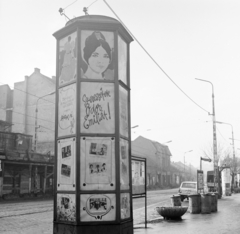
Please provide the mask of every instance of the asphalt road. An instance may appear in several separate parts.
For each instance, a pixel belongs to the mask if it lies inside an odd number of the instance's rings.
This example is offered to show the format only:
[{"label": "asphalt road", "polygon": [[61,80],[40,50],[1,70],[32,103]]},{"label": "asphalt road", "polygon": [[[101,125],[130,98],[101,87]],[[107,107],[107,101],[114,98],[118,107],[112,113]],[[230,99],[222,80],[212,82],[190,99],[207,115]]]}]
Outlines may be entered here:
[{"label": "asphalt road", "polygon": [[[23,201],[22,202],[16,201],[0,202],[0,233],[3,234],[41,234],[45,233],[47,234],[52,233],[53,223],[53,200],[47,200]],[[147,192],[147,220],[155,217],[151,217],[158,214],[153,209],[158,206],[169,205],[170,203],[170,198],[172,195],[177,193],[177,189],[171,189],[169,190],[159,190],[151,191]],[[145,198],[134,198],[133,201],[133,210],[134,226],[140,223],[144,223],[145,219]]]}]

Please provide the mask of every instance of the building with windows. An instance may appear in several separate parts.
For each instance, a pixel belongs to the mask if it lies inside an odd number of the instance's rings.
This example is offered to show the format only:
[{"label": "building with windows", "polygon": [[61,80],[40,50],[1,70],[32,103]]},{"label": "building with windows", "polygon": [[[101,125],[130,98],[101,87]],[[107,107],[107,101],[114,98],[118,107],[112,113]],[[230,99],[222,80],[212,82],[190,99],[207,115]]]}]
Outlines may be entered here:
[{"label": "building with windows", "polygon": [[50,78],[42,74],[38,68],[35,68],[33,73],[29,76],[25,76],[23,81],[15,83],[12,90],[8,85],[0,86],[0,158],[1,165],[0,174],[0,197],[13,196],[17,196],[41,192],[45,193],[52,191],[53,185],[54,144],[55,128],[55,77]]},{"label": "building with windows", "polygon": [[172,155],[170,151],[168,146],[152,140],[140,136],[133,141],[132,142],[132,156],[142,157],[147,159],[147,187],[157,187],[161,188],[172,187],[178,187],[182,181],[186,179],[196,181],[196,174],[197,176],[196,170],[193,166],[189,167],[186,165],[184,170],[183,164],[180,162],[175,163],[170,161]]}]

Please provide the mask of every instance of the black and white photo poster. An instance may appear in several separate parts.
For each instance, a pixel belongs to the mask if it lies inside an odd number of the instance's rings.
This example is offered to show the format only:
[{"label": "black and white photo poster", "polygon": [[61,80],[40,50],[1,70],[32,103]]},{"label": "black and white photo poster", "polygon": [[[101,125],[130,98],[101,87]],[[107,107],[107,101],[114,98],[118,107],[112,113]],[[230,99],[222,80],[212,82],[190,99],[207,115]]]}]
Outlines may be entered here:
[{"label": "black and white photo poster", "polygon": [[58,141],[58,169],[57,167],[58,173],[57,182],[58,186],[57,189],[60,190],[75,190],[75,142],[75,138],[66,138],[68,139],[63,139]]}]

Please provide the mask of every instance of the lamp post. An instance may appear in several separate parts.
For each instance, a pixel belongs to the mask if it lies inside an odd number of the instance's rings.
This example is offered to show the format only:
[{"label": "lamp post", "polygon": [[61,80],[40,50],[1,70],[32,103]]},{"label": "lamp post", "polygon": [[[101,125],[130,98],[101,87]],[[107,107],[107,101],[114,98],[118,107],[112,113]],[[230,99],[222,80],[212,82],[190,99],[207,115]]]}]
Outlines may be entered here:
[{"label": "lamp post", "polygon": [[202,161],[206,161],[211,162],[211,159],[210,158],[206,158],[200,157],[200,170],[202,170]]},{"label": "lamp post", "polygon": [[[232,139],[231,137],[232,141],[233,153],[233,179],[234,177],[235,179],[236,170],[235,155],[234,139],[234,135],[233,128],[232,124],[227,123],[218,121],[214,121],[219,124],[223,124],[230,125],[232,130]],[[233,180],[234,183],[234,179]]]},{"label": "lamp post", "polygon": [[171,140],[163,143],[162,144],[172,143],[171,142],[173,141]]},{"label": "lamp post", "polygon": [[131,129],[139,127],[139,125],[134,125],[136,126],[131,127]]},{"label": "lamp post", "polygon": [[214,187],[215,189],[216,180],[217,182],[217,177],[218,173],[217,172],[218,168],[217,161],[217,146],[216,129],[215,112],[214,95],[214,87],[212,83],[210,81],[196,78],[194,79],[205,82],[210,83],[212,87],[212,112],[213,120],[212,118],[213,122],[213,162],[214,178]]},{"label": "lamp post", "polygon": [[34,146],[34,150],[36,153],[37,145],[37,137],[38,121],[38,101],[43,98],[49,95],[51,95],[55,93],[55,91],[52,92],[47,94],[43,96],[38,98],[36,102],[35,117],[35,133]]}]

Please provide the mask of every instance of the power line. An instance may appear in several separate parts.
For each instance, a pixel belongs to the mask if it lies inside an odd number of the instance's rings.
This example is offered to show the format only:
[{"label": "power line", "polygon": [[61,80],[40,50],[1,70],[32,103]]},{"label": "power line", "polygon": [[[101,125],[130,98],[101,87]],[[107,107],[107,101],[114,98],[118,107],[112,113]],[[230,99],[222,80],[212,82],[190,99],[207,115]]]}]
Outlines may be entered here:
[{"label": "power line", "polygon": [[109,5],[106,1],[107,0],[103,0],[105,3],[109,8],[112,12],[122,24],[129,33],[135,40],[144,51],[157,66],[165,75],[183,94],[196,105],[204,111],[208,113],[210,112],[208,111],[203,108],[198,104],[179,87],[173,80],[163,69],[150,54],[143,46],[138,40],[131,32],[122,21]]},{"label": "power line", "polygon": [[[41,98],[41,97],[35,95],[28,92],[24,91],[20,89],[18,89],[15,87],[10,86],[8,87],[12,88],[13,91],[16,90],[20,91],[29,95],[37,98]],[[42,98],[43,101],[44,100],[53,104],[55,104],[55,102],[50,101],[46,99]],[[2,85],[9,85],[7,84],[0,82]]]},{"label": "power line", "polygon": [[[18,112],[12,110],[12,112],[25,116],[27,116],[35,119],[36,117],[34,116],[32,116]],[[39,118],[36,119],[38,119],[43,121],[50,122],[55,124],[55,122],[43,119]],[[7,110],[5,109],[0,107],[0,109],[4,110],[5,111]]]}]

